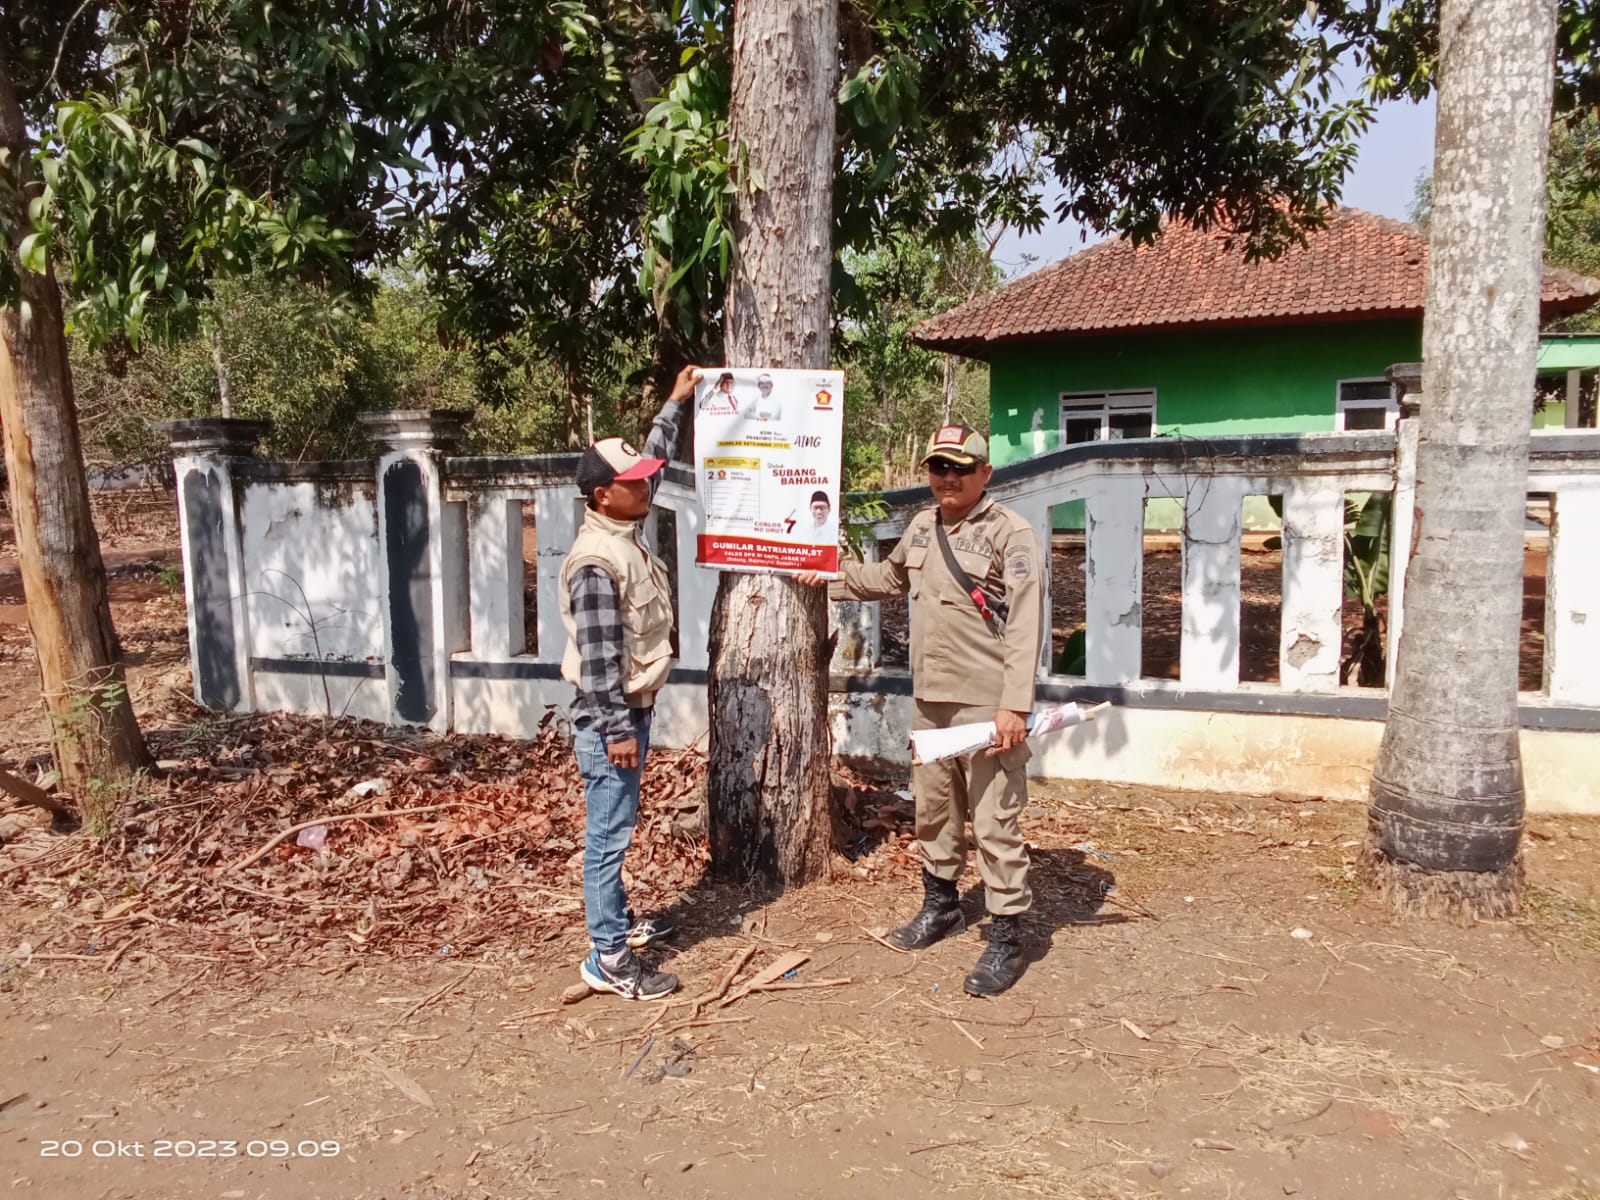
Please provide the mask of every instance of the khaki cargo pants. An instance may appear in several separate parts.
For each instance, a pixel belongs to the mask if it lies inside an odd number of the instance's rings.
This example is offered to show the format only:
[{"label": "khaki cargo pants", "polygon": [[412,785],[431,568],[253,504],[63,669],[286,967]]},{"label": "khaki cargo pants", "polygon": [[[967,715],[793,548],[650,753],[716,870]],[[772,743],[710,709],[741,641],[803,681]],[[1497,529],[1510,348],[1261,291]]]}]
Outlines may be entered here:
[{"label": "khaki cargo pants", "polygon": [[[1020,828],[1020,815],[1027,799],[1026,768],[1032,751],[1025,742],[993,758],[985,751],[911,768],[917,832],[929,871],[939,878],[954,881],[964,872],[967,852],[966,824],[970,819],[977,847],[979,872],[985,886],[987,912],[996,915],[1014,915],[1030,909],[1032,898],[1027,882],[1029,859]],[[914,729],[927,729],[994,720],[995,708],[916,700]]]}]

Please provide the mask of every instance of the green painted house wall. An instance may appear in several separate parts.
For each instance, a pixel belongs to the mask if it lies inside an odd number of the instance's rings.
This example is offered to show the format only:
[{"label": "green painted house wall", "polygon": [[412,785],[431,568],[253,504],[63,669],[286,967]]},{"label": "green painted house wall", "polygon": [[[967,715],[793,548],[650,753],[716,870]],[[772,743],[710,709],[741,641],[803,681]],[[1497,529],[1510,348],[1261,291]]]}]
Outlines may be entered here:
[{"label": "green painted house wall", "polygon": [[1155,330],[994,346],[991,356],[991,457],[997,465],[1049,451],[1060,446],[1060,393],[1152,388],[1156,393],[1156,432],[1161,435],[1194,436],[1333,431],[1339,379],[1382,377],[1389,365],[1420,360],[1421,321],[1411,319],[1192,330]]},{"label": "green painted house wall", "polygon": [[[1542,335],[1536,368],[1541,375],[1562,375],[1569,371],[1592,371],[1600,367],[1600,334],[1576,334],[1561,333]],[[1534,413],[1533,429],[1560,429],[1566,426],[1566,402],[1554,401]]]},{"label": "green painted house wall", "polygon": [[1544,429],[1559,430],[1565,428],[1566,410],[1567,405],[1563,402],[1552,402],[1534,413],[1532,426],[1535,430]]},{"label": "green painted house wall", "polygon": [[[990,444],[992,461],[998,466],[1060,447],[1060,394],[1148,389],[1156,393],[1156,435],[1197,437],[1259,433],[1333,432],[1339,380],[1382,377],[1391,364],[1421,360],[1421,320],[1406,319],[1187,330],[1164,329],[996,345],[990,354]],[[1169,531],[1181,527],[1181,504],[1173,500],[1151,500],[1146,509],[1146,528]],[[1247,528],[1274,529],[1278,520],[1263,497],[1247,498],[1244,517]],[[1081,501],[1056,507],[1056,528],[1064,530],[1084,528]]]}]

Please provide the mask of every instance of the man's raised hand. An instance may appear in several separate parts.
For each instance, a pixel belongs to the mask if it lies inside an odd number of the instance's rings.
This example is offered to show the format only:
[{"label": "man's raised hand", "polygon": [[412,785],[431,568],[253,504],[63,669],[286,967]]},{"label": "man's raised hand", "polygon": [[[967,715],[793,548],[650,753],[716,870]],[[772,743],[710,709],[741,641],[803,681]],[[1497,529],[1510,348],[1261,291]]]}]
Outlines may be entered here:
[{"label": "man's raised hand", "polygon": [[693,395],[696,384],[703,374],[703,368],[693,363],[684,367],[678,374],[669,397],[669,402],[682,402]]}]

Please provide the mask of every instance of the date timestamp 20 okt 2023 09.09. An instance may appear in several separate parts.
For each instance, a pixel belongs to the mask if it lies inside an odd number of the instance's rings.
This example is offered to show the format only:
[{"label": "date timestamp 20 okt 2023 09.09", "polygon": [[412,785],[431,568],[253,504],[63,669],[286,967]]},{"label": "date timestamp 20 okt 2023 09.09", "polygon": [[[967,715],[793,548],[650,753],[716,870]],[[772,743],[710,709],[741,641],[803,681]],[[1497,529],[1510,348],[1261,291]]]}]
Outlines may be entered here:
[{"label": "date timestamp 20 okt 2023 09.09", "polygon": [[244,1141],[225,1139],[178,1139],[161,1138],[149,1140],[97,1139],[88,1141],[40,1139],[40,1156],[44,1158],[82,1159],[192,1159],[211,1160],[241,1158],[263,1159],[334,1158],[342,1153],[342,1143],[332,1140],[309,1140],[253,1139]]}]

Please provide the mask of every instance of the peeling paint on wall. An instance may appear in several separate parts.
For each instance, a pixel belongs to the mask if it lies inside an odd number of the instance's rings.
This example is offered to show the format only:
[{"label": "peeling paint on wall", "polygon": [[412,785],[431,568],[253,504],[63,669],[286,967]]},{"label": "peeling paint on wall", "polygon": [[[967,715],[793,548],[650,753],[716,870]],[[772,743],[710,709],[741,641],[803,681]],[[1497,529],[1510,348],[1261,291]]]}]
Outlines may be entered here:
[{"label": "peeling paint on wall", "polygon": [[1302,633],[1295,635],[1286,652],[1288,662],[1295,667],[1302,667],[1314,659],[1321,649],[1322,644],[1319,639],[1306,634]]},{"label": "peeling paint on wall", "polygon": [[1034,410],[1031,426],[1032,455],[1044,454],[1049,448],[1049,439],[1045,424],[1045,411],[1042,407]]}]

